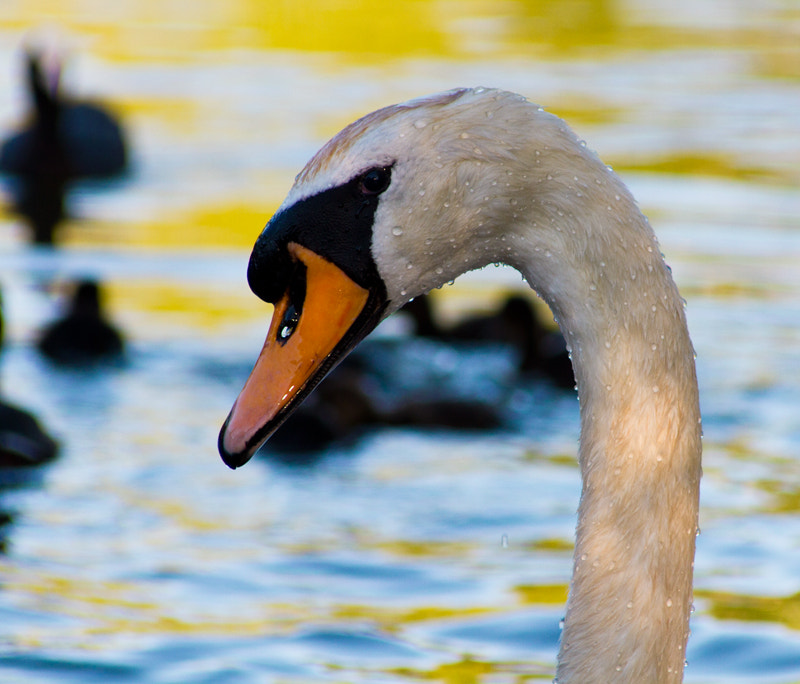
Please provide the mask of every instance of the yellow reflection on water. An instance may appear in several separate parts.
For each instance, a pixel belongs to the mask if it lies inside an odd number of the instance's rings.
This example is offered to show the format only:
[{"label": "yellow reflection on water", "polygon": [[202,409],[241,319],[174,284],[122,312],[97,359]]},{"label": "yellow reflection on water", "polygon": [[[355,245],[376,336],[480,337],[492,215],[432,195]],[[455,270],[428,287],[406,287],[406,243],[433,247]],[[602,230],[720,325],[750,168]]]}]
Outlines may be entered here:
[{"label": "yellow reflection on water", "polygon": [[81,43],[97,54],[112,60],[198,60],[204,53],[234,50],[286,50],[336,54],[346,59],[360,61],[407,56],[463,57],[506,54],[588,56],[630,49],[655,50],[691,47],[703,49],[739,46],[762,51],[761,69],[778,77],[799,77],[800,73],[793,22],[797,21],[800,10],[790,2],[774,12],[771,22],[752,22],[752,26],[728,28],[722,20],[718,26],[687,25],[617,0],[504,0],[408,0],[396,3],[376,3],[370,0],[273,0],[208,0],[187,4],[179,0],[141,0],[137,2],[109,4],[94,0],[4,0],[2,25],[19,30],[49,22],[81,35]]},{"label": "yellow reflection on water", "polygon": [[243,250],[249,251],[276,207],[254,206],[232,200],[223,204],[204,205],[198,199],[198,206],[182,211],[171,211],[156,219],[106,221],[102,220],[82,221],[69,221],[63,225],[60,242],[64,245],[78,247],[96,245],[126,247],[185,248],[190,250],[200,248],[217,248]]},{"label": "yellow reflection on water", "polygon": [[[167,280],[116,280],[108,285],[111,300],[114,307],[129,312],[132,321],[136,314],[150,314],[157,326],[160,320],[162,326],[181,328],[195,328],[213,332],[242,322],[263,320],[265,331],[272,314],[272,307],[255,298],[243,285],[239,293],[228,290],[222,290],[216,285],[186,287]],[[142,332],[136,331],[140,337]]]},{"label": "yellow reflection on water", "polygon": [[775,597],[751,596],[726,592],[706,590],[695,591],[695,597],[708,603],[708,612],[717,619],[724,620],[732,620],[755,621],[782,624],[794,630],[800,630],[800,594],[796,594],[786,597]]}]

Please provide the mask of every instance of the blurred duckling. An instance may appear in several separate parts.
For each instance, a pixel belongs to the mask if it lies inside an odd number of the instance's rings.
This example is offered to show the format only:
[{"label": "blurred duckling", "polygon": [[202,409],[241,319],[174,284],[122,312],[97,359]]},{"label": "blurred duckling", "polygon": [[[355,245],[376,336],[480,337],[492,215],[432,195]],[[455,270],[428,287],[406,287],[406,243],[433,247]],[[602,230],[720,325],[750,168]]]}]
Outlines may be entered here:
[{"label": "blurred duckling", "polygon": [[44,431],[36,418],[30,413],[20,408],[0,400],[0,469],[37,466],[49,462],[57,456],[58,450],[58,443]]},{"label": "blurred duckling", "polygon": [[287,420],[270,439],[270,454],[277,452],[286,460],[287,455],[293,460],[303,460],[330,447],[350,445],[366,432],[393,426],[456,431],[484,431],[502,427],[501,415],[492,407],[482,402],[463,399],[410,396],[403,398],[391,407],[383,407],[376,397],[378,393],[371,385],[371,378],[359,362],[357,355],[332,371],[297,410]]},{"label": "blurred duckling", "polygon": [[64,365],[89,365],[99,362],[120,360],[123,355],[125,347],[123,337],[113,324],[108,321],[104,311],[100,286],[95,280],[87,279],[77,283],[66,314],[45,328],[41,335],[37,345],[40,352],[53,362]]},{"label": "blurred duckling", "polygon": [[[31,414],[23,409],[6,402],[0,398],[0,469],[36,466],[51,461],[58,455],[58,443],[43,430],[37,419]],[[0,296],[0,349],[3,343],[3,328],[2,299]]]},{"label": "blurred duckling", "polygon": [[411,317],[415,335],[450,342],[464,342],[497,343],[507,345],[514,349],[518,355],[518,369],[523,374],[539,375],[546,378],[555,385],[567,389],[574,389],[575,383],[572,366],[563,336],[558,331],[550,331],[543,325],[529,299],[520,295],[509,295],[496,313],[470,318],[448,328],[442,327],[437,321],[429,296],[417,297],[400,310]]},{"label": "blurred duckling", "polygon": [[52,244],[56,227],[66,217],[65,196],[71,181],[83,179],[106,179],[121,175],[127,170],[128,158],[126,141],[121,127],[112,114],[98,103],[71,99],[60,92],[61,65],[58,61],[47,67],[43,56],[30,47],[25,56],[28,95],[31,105],[27,122],[21,131],[6,140],[0,148],[0,172],[11,177],[11,192],[16,212],[25,217],[32,231],[33,241],[38,244]]}]

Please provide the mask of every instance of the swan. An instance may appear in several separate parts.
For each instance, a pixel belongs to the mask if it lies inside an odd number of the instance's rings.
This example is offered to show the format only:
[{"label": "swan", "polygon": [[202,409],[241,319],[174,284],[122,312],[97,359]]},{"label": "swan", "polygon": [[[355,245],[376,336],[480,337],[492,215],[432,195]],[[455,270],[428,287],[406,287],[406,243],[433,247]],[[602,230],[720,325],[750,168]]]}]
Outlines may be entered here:
[{"label": "swan", "polygon": [[267,338],[253,369],[220,432],[219,449],[225,463],[233,468],[243,465],[321,378],[383,318],[414,298],[472,269],[499,261],[516,268],[551,308],[571,351],[580,402],[579,462],[582,481],[572,575],[555,675],[559,684],[606,682],[668,683],[682,682],[692,600],[692,580],[701,470],[701,424],[694,357],[682,301],[650,226],[621,180],[560,120],[518,94],[477,87],[455,90],[380,109],[349,125],[321,148],[297,177],[286,198],[255,243],[246,274],[253,292],[276,306]]}]

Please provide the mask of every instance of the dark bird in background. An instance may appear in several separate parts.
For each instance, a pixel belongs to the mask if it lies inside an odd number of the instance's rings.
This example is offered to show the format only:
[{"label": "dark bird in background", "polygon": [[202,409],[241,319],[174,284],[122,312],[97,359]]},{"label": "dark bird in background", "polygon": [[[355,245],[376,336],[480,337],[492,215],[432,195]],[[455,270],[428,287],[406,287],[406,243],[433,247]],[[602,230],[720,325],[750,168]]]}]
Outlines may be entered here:
[{"label": "dark bird in background", "polygon": [[429,296],[418,297],[404,306],[401,311],[409,315],[413,322],[414,333],[419,336],[451,343],[467,342],[480,343],[497,343],[507,345],[514,350],[518,358],[518,370],[525,375],[544,377],[556,386],[574,390],[575,384],[572,366],[563,336],[557,331],[551,331],[542,323],[529,299],[520,295],[512,294],[505,299],[497,312],[464,320],[451,327],[443,327],[437,320]]},{"label": "dark bird in background", "polygon": [[347,445],[368,431],[390,427],[412,427],[417,429],[473,432],[497,429],[504,425],[498,411],[485,402],[453,397],[438,397],[420,393],[405,397],[390,406],[383,405],[373,385],[375,380],[366,365],[361,363],[358,354],[333,370],[308,398],[305,404],[297,409],[275,433],[270,443],[270,451],[277,451],[284,461],[291,460],[306,462],[308,455],[336,445]]},{"label": "dark bird in background", "polygon": [[44,329],[38,342],[38,348],[47,358],[56,363],[64,365],[89,365],[99,362],[119,360],[124,352],[124,341],[122,335],[107,318],[103,307],[102,294],[99,284],[93,280],[84,280],[77,283],[67,311],[64,316],[52,323]]},{"label": "dark bird in background", "polygon": [[[39,465],[54,459],[58,452],[58,443],[44,431],[36,418],[25,410],[0,399],[0,469],[27,467]],[[3,342],[3,329],[2,302],[0,299],[0,348]]]},{"label": "dark bird in background", "polygon": [[63,94],[60,89],[61,65],[57,64],[48,71],[41,56],[32,49],[26,51],[25,60],[30,110],[26,125],[0,146],[0,172],[8,177],[15,211],[26,219],[32,231],[33,241],[38,244],[53,244],[55,228],[66,217],[65,198],[73,181],[109,179],[122,175],[128,168],[128,155],[123,131],[112,115],[98,103],[74,100]]}]

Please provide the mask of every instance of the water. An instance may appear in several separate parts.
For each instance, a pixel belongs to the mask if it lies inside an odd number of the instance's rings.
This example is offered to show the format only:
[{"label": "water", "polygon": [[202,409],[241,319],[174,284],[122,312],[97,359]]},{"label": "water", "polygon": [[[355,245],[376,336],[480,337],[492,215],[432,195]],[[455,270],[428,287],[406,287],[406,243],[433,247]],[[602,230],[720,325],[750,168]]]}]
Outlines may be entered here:
[{"label": "water", "polygon": [[[14,682],[449,682],[551,681],[569,571],[579,480],[574,460],[578,428],[576,398],[544,386],[507,385],[509,362],[494,354],[481,357],[480,372],[463,377],[476,360],[424,345],[407,347],[400,374],[410,389],[431,379],[503,405],[513,429],[477,436],[392,429],[332,450],[303,468],[261,458],[231,473],[216,454],[216,434],[263,341],[271,309],[249,294],[244,276],[250,245],[308,157],[343,124],[378,106],[458,85],[492,85],[519,91],[567,120],[623,176],[653,224],[684,297],[697,353],[706,445],[687,683],[800,682],[800,395],[800,191],[800,83],[797,9],[792,2],[584,3],[554,11],[531,3],[487,4],[406,3],[384,10],[356,2],[276,9],[245,1],[193,4],[191,21],[182,2],[109,6],[83,2],[6,2],[0,29],[0,121],[6,130],[24,107],[15,69],[18,45],[34,21],[59,21],[77,46],[69,84],[117,103],[135,144],[135,172],[128,182],[78,191],[59,252],[31,251],[14,216],[0,215],[0,268],[9,336],[0,369],[5,397],[34,411],[63,444],[60,459],[23,481],[5,481],[0,506],[14,521],[2,529],[8,550],[0,559],[0,681]],[[103,278],[115,319],[131,341],[126,365],[85,373],[54,369],[39,358],[30,343],[57,309],[59,284],[86,273]],[[497,286],[522,286],[516,273],[491,267],[435,294],[449,317],[497,299]]]}]

